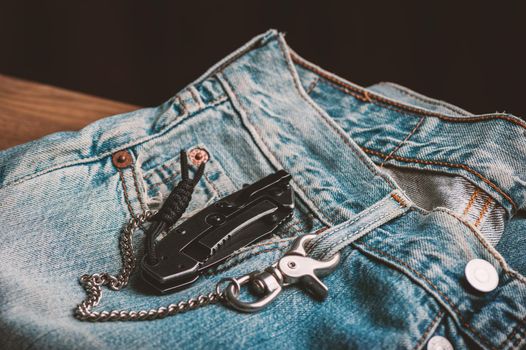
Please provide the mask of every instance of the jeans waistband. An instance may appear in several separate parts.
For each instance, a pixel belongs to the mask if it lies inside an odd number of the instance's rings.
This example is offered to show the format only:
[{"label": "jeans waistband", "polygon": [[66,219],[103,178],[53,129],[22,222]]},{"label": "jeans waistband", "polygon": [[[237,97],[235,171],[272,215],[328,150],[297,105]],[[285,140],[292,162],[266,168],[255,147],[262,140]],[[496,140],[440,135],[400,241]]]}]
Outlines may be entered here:
[{"label": "jeans waistband", "polygon": [[[492,196],[505,209],[509,218],[526,205],[526,121],[511,115],[502,113],[474,115],[455,106],[419,95],[395,84],[381,83],[366,89],[344,80],[301,58],[288,47],[282,35],[273,30],[255,38],[212,68],[188,88],[200,92],[197,100],[214,101],[227,94],[233,102],[255,140],[273,165],[303,174],[294,187],[300,194],[313,187],[323,189],[314,195],[320,202],[310,204],[327,224],[331,216],[337,222],[368,206],[396,187],[390,178],[378,172],[370,159],[389,162],[395,165],[462,176]],[[306,90],[317,81],[321,77],[352,98],[353,108],[370,118],[371,128],[357,131],[359,127],[343,119],[338,123],[310,98]],[[317,171],[319,162],[331,165],[323,175]],[[359,199],[351,205],[342,199],[349,195]],[[311,79],[311,84],[300,81],[299,74]],[[325,207],[329,203],[338,203],[338,209]],[[342,187],[350,188],[351,193],[342,194]],[[350,171],[349,164],[360,164]],[[306,197],[313,197],[314,193],[305,193]],[[403,139],[407,136],[412,136],[409,141]],[[348,136],[352,129],[353,139]],[[269,138],[274,141],[265,144]],[[342,102],[334,100],[335,105]]]},{"label": "jeans waistband", "polygon": [[[280,136],[276,143],[267,148],[267,156],[276,165],[291,166],[299,171],[298,160],[312,159],[313,163],[305,165],[316,166],[316,156],[328,156],[334,171],[340,170],[338,165],[357,157],[364,168],[345,174],[346,185],[359,182],[368,189],[374,188],[371,194],[375,201],[393,186],[389,178],[377,173],[366,153],[374,160],[387,160],[396,165],[459,175],[471,181],[490,195],[504,208],[509,216],[526,207],[526,122],[512,115],[499,113],[493,114],[473,115],[454,106],[424,97],[392,84],[379,84],[366,89],[346,81],[304,60],[288,48],[282,35],[272,30],[255,38],[208,70],[203,76],[183,90],[175,100],[171,100],[158,108],[135,112],[131,121],[126,113],[101,120],[75,134],[57,133],[46,137],[45,142],[35,141],[0,152],[0,188],[67,166],[90,162],[110,155],[114,152],[149,140],[168,127],[179,114],[214,105],[229,95],[236,103],[254,137],[263,136]],[[305,67],[313,82],[322,76],[339,91],[353,98],[353,107],[370,117],[375,133],[368,132],[369,128],[362,130],[344,120],[339,126],[321,110],[304,91],[309,88],[299,84],[298,67]],[[323,204],[339,193],[337,182],[330,186],[331,194],[326,191],[318,195]],[[310,153],[294,154],[294,144],[304,139]],[[344,202],[337,215],[342,217],[361,208],[350,208]],[[313,183],[327,183],[335,178],[329,175],[327,179],[312,178]],[[412,133],[411,139],[398,149],[405,135]],[[356,130],[352,140],[347,136],[350,129]],[[308,130],[307,125],[315,125],[314,132]],[[301,191],[302,184],[296,184],[296,189]],[[143,129],[136,128],[142,123]]]},{"label": "jeans waistband", "polygon": [[[226,93],[243,120],[244,125],[269,162],[277,169],[287,169],[292,175],[293,186],[296,192],[324,224],[332,226],[347,220],[398,188],[389,177],[380,172],[374,164],[356,144],[325,112],[315,105],[305,93],[293,71],[282,40],[272,31],[257,38],[239,51],[245,53],[240,57],[234,56],[235,62],[228,58],[219,66],[212,70],[213,74],[191,86],[199,93],[199,99],[205,103],[219,99]],[[223,89],[217,89],[217,84],[221,85]],[[252,49],[257,45],[261,49]],[[262,65],[257,63],[268,62]]]},{"label": "jeans waistband", "polygon": [[[288,48],[281,34],[271,31],[256,38],[214,67],[190,87],[200,93],[199,99],[205,104],[228,96],[255,143],[273,167],[286,169],[292,174],[295,191],[323,223],[333,227],[319,238],[313,253],[326,257],[355,239],[361,225],[354,231],[347,226],[366,212],[367,222],[373,222],[375,215],[382,217],[382,210],[371,209],[389,199],[405,201],[398,195],[398,185],[375,165],[367,155],[381,159],[391,156],[395,163],[420,169],[444,172],[464,177],[491,195],[511,215],[526,206],[525,173],[526,123],[515,116],[501,114],[473,115],[456,107],[412,94],[396,86],[384,84],[365,89],[344,81],[303,60]],[[392,229],[375,231],[354,246],[409,275],[436,297],[473,338],[489,348],[512,344],[523,330],[520,319],[524,316],[525,279],[510,269],[500,255],[477,232],[447,211],[436,211],[427,216],[418,210],[413,210],[399,219],[392,220]],[[355,126],[343,120],[336,123],[334,117],[314,102],[307,92],[319,75],[329,80],[353,98],[354,107],[371,119],[369,129],[352,130]],[[492,299],[466,293],[461,283],[465,263],[474,256],[482,256],[497,266],[503,281],[499,294]],[[461,257],[439,273],[429,267],[429,258],[438,252],[447,252],[452,239],[456,241],[454,256]],[[433,223],[418,239],[434,241],[436,245],[423,245],[410,234],[397,236],[396,232],[412,231],[419,223]],[[383,150],[395,149],[401,138],[420,127],[420,135],[406,144],[403,151],[394,156]],[[435,221],[451,225],[447,227],[439,225],[433,226]],[[305,66],[311,73],[297,71]],[[341,109],[340,101],[335,99],[333,103]],[[358,136],[350,138],[350,129]],[[373,242],[370,249],[363,245]],[[411,121],[409,130],[405,121]],[[486,336],[493,331],[493,338]],[[452,260],[444,255],[444,261]]]}]

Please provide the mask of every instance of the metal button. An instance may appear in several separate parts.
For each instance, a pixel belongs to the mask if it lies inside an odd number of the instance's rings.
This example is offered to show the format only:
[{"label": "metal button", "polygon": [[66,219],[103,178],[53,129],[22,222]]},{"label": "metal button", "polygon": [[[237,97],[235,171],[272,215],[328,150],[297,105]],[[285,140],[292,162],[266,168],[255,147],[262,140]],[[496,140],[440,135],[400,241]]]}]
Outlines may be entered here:
[{"label": "metal button", "polygon": [[115,167],[120,168],[125,168],[129,166],[132,162],[132,158],[131,154],[127,151],[126,150],[122,150],[113,154],[112,158],[112,162]]},{"label": "metal button", "polygon": [[475,289],[482,292],[490,292],[494,290],[498,285],[499,281],[499,277],[497,272],[495,268],[490,263],[485,260],[481,259],[474,259],[469,261],[465,268],[465,276],[469,284]]},{"label": "metal button", "polygon": [[428,341],[427,346],[427,350],[454,350],[454,349],[451,343],[445,337],[436,335],[437,336],[434,336]]},{"label": "metal button", "polygon": [[202,163],[206,163],[209,159],[209,155],[207,151],[205,149],[199,148],[193,148],[188,154],[188,156],[190,160],[194,165],[198,166]]}]

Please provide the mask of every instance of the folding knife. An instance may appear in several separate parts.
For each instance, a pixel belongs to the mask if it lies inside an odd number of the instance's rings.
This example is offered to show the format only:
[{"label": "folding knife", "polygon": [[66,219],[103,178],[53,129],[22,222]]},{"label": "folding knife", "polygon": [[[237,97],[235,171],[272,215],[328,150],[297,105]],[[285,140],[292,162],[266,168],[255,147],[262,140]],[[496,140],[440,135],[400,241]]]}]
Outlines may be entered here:
[{"label": "folding knife", "polygon": [[215,266],[229,258],[235,251],[270,236],[282,222],[291,216],[294,208],[294,193],[290,183],[291,175],[284,170],[280,170],[210,205],[169,231],[161,233],[156,239],[155,248],[156,255],[155,264],[150,264],[146,256],[141,261],[141,277],[156,290],[161,293],[168,293],[187,287],[197,280],[203,272]]}]

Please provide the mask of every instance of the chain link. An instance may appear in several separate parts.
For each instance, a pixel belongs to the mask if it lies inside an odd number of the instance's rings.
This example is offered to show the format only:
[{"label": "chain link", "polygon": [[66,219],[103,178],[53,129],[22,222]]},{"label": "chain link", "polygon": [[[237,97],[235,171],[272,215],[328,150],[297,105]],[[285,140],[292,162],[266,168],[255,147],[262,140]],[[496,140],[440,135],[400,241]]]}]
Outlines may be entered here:
[{"label": "chain link", "polygon": [[102,273],[89,275],[85,274],[80,277],[80,283],[86,292],[87,296],[75,309],[74,314],[76,318],[80,320],[96,322],[99,321],[135,321],[159,319],[199,308],[206,305],[218,303],[224,299],[224,294],[220,289],[218,284],[215,291],[208,294],[202,294],[196,297],[178,303],[160,307],[156,309],[144,310],[123,310],[101,311],[92,311],[92,308],[98,305],[102,296],[102,286],[106,286],[115,291],[119,291],[127,286],[131,274],[135,268],[136,264],[136,258],[133,252],[133,235],[137,228],[149,220],[155,214],[150,211],[145,211],[144,213],[131,219],[123,230],[120,241],[120,247],[122,262],[122,267],[120,271],[117,275],[112,275],[108,273]]}]

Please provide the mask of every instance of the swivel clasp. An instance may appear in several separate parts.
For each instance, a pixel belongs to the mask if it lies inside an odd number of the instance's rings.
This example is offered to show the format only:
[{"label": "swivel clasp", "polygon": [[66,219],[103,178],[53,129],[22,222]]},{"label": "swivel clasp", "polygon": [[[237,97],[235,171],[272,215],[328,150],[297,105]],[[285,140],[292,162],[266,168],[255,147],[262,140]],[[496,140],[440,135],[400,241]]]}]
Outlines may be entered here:
[{"label": "swivel clasp", "polygon": [[[319,300],[326,299],[328,292],[328,287],[318,278],[329,274],[336,268],[340,260],[340,253],[335,254],[330,260],[322,261],[308,257],[305,249],[308,242],[313,239],[316,235],[311,234],[298,237],[294,242],[292,248],[276,263],[266,269],[262,272],[257,271],[239,278],[231,279],[231,281],[224,290],[225,300],[230,306],[239,311],[246,312],[255,312],[260,310],[265,307],[276,298],[283,288],[294,284],[298,284],[309,292],[314,297]],[[259,297],[256,301],[249,302],[240,300],[241,288],[248,283],[251,291]]]}]

